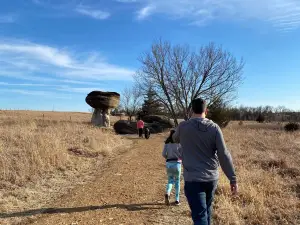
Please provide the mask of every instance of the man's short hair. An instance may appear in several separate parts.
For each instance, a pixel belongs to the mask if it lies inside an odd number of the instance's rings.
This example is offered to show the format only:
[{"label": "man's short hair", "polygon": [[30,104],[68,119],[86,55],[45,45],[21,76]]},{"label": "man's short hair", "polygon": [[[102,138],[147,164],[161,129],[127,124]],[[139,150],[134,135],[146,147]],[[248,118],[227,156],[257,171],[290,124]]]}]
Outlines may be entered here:
[{"label": "man's short hair", "polygon": [[206,101],[200,98],[195,98],[197,99],[192,100],[192,109],[195,114],[201,114],[205,112],[206,108]]}]

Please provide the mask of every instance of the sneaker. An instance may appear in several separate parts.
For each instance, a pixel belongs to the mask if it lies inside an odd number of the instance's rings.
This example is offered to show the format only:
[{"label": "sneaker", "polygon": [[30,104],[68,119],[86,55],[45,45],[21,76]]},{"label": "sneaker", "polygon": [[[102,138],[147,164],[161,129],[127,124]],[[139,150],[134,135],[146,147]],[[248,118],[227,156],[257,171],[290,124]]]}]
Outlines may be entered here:
[{"label": "sneaker", "polygon": [[175,201],[175,205],[178,206],[180,205],[180,202],[179,201]]},{"label": "sneaker", "polygon": [[165,203],[168,207],[170,204],[170,197],[167,193],[165,196]]}]

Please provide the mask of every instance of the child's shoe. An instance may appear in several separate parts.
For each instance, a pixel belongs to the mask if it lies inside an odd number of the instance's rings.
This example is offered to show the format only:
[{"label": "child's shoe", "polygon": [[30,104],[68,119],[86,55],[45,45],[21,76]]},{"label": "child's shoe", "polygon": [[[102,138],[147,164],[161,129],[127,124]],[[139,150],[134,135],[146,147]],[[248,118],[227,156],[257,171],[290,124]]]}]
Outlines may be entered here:
[{"label": "child's shoe", "polygon": [[167,193],[165,196],[165,203],[168,207],[170,204],[170,197]]},{"label": "child's shoe", "polygon": [[175,201],[175,205],[178,206],[180,205],[180,202],[179,201]]}]

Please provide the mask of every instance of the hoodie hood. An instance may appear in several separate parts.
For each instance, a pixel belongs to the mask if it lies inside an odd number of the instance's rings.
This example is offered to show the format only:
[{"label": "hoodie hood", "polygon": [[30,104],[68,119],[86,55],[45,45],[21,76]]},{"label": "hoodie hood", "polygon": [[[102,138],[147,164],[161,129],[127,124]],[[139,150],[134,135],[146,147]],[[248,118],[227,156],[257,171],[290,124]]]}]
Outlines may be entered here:
[{"label": "hoodie hood", "polygon": [[206,118],[193,118],[189,121],[193,126],[194,127],[200,131],[205,132],[207,132],[209,129],[210,128],[215,126],[215,124],[210,120]]}]

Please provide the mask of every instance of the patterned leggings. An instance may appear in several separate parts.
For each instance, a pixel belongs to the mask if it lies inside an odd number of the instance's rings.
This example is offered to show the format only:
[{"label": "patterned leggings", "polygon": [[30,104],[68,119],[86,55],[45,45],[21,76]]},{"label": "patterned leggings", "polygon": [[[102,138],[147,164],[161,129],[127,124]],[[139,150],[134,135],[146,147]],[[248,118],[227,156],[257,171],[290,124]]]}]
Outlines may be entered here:
[{"label": "patterned leggings", "polygon": [[166,186],[166,194],[170,195],[172,190],[173,185],[175,184],[175,187],[176,201],[179,201],[180,195],[180,185],[181,167],[181,163],[177,162],[167,162],[166,167],[167,172],[168,182]]}]

